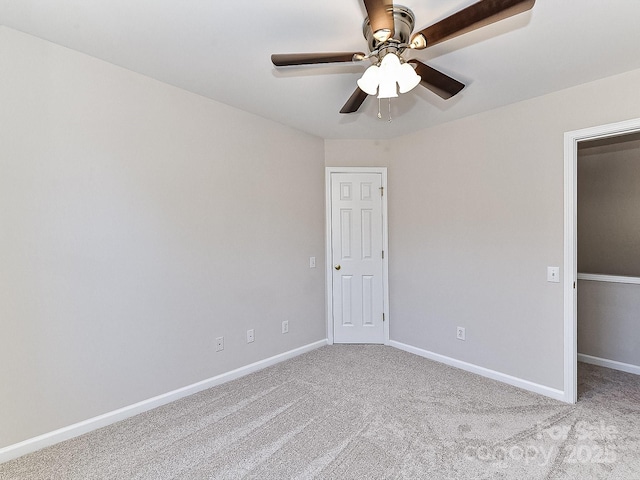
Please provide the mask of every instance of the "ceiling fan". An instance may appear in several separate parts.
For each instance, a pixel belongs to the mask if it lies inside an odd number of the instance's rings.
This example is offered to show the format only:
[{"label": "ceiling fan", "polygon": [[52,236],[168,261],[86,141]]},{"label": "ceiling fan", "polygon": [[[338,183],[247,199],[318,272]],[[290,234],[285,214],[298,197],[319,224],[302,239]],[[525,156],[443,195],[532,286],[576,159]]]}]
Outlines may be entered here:
[{"label": "ceiling fan", "polygon": [[394,5],[392,0],[363,0],[368,16],[363,23],[363,33],[368,43],[369,55],[362,52],[307,53],[273,54],[270,58],[276,67],[345,62],[358,62],[369,58],[373,63],[358,82],[358,86],[339,113],[352,113],[357,111],[368,95],[378,94],[378,98],[388,98],[397,97],[397,91],[404,93],[420,84],[444,99],[448,99],[460,92],[465,85],[451,77],[415,59],[405,60],[401,55],[407,48],[421,50],[455,37],[531,9],[536,0],[481,0],[420,31],[412,34],[416,18],[409,8],[399,5]]}]

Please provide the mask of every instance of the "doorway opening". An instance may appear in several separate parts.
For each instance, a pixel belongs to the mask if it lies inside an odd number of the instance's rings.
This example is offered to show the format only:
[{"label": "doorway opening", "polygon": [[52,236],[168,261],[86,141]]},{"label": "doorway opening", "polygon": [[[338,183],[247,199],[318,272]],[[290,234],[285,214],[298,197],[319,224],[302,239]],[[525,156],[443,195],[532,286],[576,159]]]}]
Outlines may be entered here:
[{"label": "doorway opening", "polygon": [[636,340],[637,324],[637,313],[640,309],[640,132],[581,142],[578,146],[577,179],[577,274],[578,316],[577,321],[578,361],[640,375],[640,349]]},{"label": "doorway opening", "polygon": [[578,359],[577,306],[578,263],[577,254],[577,173],[578,149],[585,142],[601,140],[640,132],[640,118],[628,121],[600,126],[565,133],[564,143],[565,196],[564,217],[565,221],[564,262],[564,400],[569,403],[577,403],[577,363]]}]

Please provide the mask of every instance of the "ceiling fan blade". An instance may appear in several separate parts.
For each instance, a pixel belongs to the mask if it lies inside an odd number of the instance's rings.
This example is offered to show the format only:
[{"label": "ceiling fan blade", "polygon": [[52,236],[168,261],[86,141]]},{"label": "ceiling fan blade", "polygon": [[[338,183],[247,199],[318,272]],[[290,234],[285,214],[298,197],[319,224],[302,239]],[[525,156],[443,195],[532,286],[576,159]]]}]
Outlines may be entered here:
[{"label": "ceiling fan blade", "polygon": [[465,86],[464,84],[445,74],[417,60],[412,59],[407,62],[416,66],[416,72],[421,78],[421,85],[435,93],[443,99],[448,99],[460,92]]},{"label": "ceiling fan blade", "polygon": [[411,48],[422,49],[496,22],[531,9],[535,5],[535,0],[482,0],[414,34],[411,39]]},{"label": "ceiling fan blade", "polygon": [[353,113],[357,111],[364,101],[368,95],[358,87],[347,101],[340,111],[340,113],[344,114]]},{"label": "ceiling fan blade", "polygon": [[395,35],[394,27],[393,8],[393,0],[364,0],[365,6],[373,34],[374,38],[380,42],[384,42]]},{"label": "ceiling fan blade", "polygon": [[331,53],[304,53],[282,54],[275,54],[271,55],[271,61],[276,66],[287,66],[313,64],[362,61],[366,55],[362,52],[333,52]]}]

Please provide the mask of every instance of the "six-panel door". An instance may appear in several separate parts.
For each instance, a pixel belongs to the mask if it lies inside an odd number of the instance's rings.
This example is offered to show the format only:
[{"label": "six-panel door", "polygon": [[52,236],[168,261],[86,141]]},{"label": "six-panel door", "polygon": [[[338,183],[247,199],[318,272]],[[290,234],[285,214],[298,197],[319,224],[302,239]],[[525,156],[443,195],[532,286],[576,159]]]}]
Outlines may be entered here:
[{"label": "six-panel door", "polygon": [[383,317],[384,307],[383,284],[383,260],[382,179],[380,174],[372,173],[332,173],[331,178],[331,214],[333,277],[332,281],[334,342],[339,343],[384,343],[384,332]]}]

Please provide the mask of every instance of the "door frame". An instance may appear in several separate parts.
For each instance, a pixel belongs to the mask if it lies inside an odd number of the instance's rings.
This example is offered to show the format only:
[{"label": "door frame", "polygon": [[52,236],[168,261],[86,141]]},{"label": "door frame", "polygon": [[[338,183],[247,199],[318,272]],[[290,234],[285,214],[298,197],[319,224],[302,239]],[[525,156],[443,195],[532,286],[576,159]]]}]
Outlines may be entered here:
[{"label": "door frame", "polygon": [[640,132],[640,118],[567,132],[564,135],[564,303],[564,401],[568,403],[577,403],[577,260],[577,171],[578,143],[585,141],[605,138]]},{"label": "door frame", "polygon": [[325,167],[325,210],[326,214],[325,263],[326,293],[326,301],[327,341],[330,345],[334,344],[333,317],[333,275],[332,252],[331,207],[331,174],[336,173],[349,173],[360,174],[369,173],[380,174],[383,189],[382,202],[382,242],[384,254],[382,269],[383,295],[383,310],[385,321],[383,325],[384,337],[384,345],[389,345],[389,325],[390,321],[389,308],[388,275],[389,254],[388,249],[388,229],[387,200],[388,196],[387,181],[387,167]]}]

